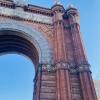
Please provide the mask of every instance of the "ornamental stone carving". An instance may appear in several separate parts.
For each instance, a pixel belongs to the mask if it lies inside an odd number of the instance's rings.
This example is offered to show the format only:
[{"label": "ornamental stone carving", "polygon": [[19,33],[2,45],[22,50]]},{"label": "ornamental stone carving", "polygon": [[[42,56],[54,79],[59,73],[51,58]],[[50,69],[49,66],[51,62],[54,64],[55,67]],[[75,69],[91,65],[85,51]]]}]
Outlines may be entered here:
[{"label": "ornamental stone carving", "polygon": [[66,62],[59,62],[55,64],[56,68],[56,70],[62,70],[60,69],[65,70],[69,70],[69,64]]},{"label": "ornamental stone carving", "polygon": [[90,64],[82,64],[78,66],[78,72],[83,72],[88,71],[86,72],[91,72],[90,69]]}]

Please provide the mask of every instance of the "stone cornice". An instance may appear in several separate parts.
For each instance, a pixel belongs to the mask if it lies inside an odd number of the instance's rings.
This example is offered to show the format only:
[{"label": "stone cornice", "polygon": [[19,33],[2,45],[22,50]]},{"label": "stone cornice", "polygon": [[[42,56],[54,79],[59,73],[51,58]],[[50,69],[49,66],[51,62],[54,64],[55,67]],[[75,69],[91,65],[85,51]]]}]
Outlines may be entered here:
[{"label": "stone cornice", "polygon": [[5,7],[0,7],[0,15],[2,16],[3,15],[4,16],[13,17],[26,20],[30,20],[34,22],[34,21],[46,24],[52,24],[53,22],[52,21],[52,17],[41,14],[38,14],[24,11],[23,9],[19,8],[14,9]]},{"label": "stone cornice", "polygon": [[30,5],[26,6],[28,9],[33,10],[37,10],[41,12],[42,13],[43,12],[44,13],[51,14],[52,10],[50,8],[46,8],[34,5],[28,4]]},{"label": "stone cornice", "polygon": [[52,16],[52,10],[49,8],[42,7],[34,5],[29,4],[24,6],[18,5],[13,2],[9,3],[3,2],[0,1],[0,6],[5,7],[11,8],[15,9],[16,7],[20,7],[24,9],[25,11],[30,12],[35,12],[43,14],[48,16]]}]

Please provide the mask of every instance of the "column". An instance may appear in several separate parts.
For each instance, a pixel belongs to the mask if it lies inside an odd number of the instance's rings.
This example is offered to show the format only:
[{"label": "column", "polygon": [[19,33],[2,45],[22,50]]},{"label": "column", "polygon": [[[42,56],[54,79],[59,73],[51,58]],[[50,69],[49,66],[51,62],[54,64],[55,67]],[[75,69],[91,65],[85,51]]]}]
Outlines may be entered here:
[{"label": "column", "polygon": [[56,73],[54,67],[53,68],[52,64],[42,64],[42,69],[41,76],[42,74],[41,79],[41,83],[40,96],[40,100],[56,100]]},{"label": "column", "polygon": [[35,74],[34,83],[34,89],[33,96],[33,100],[40,100],[40,94],[41,90],[40,92],[41,88],[41,77],[42,73],[41,75],[42,64],[39,64]]},{"label": "column", "polygon": [[56,68],[57,78],[57,100],[71,100],[71,94],[70,85],[69,72],[69,67],[68,63],[62,62],[60,62],[56,64]]},{"label": "column", "polygon": [[78,69],[80,77],[81,84],[83,95],[84,100],[98,100],[97,97],[96,92],[94,86],[93,80],[91,74],[90,67],[89,69],[90,65],[88,64],[81,64]]},{"label": "column", "polygon": [[71,93],[70,86],[69,73],[67,60],[66,55],[65,45],[64,30],[63,21],[63,17],[64,9],[62,5],[59,5],[57,4],[53,6],[52,9],[53,15],[54,13],[53,17],[54,33],[54,63],[56,67],[57,70],[56,71],[57,86],[57,90],[56,95],[57,95],[56,100],[71,100],[71,95],[70,95]]},{"label": "column", "polygon": [[79,14],[76,8],[72,7],[71,7],[67,9],[67,13],[68,19],[69,20],[70,32],[72,36],[74,51],[75,62],[76,62],[79,73],[81,84],[81,86],[83,97],[84,100],[97,100],[97,95],[96,97],[95,89],[93,83],[93,81],[91,77],[90,66],[88,63],[85,53],[84,48],[82,42],[80,30],[79,18]]}]

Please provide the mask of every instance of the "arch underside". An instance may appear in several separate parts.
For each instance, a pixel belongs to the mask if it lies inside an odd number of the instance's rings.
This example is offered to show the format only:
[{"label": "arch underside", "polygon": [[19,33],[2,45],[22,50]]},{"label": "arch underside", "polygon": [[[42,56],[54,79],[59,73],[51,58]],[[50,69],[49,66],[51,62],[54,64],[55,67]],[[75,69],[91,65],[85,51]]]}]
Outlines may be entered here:
[{"label": "arch underside", "polygon": [[16,35],[11,35],[11,33],[16,33],[13,31],[6,30],[4,31],[0,31],[0,34],[3,33],[3,35],[0,35],[0,54],[10,53],[14,53],[12,52],[16,53],[20,53],[25,55],[30,58],[35,65],[38,65],[39,61],[39,59],[38,52],[32,43],[25,39]]}]

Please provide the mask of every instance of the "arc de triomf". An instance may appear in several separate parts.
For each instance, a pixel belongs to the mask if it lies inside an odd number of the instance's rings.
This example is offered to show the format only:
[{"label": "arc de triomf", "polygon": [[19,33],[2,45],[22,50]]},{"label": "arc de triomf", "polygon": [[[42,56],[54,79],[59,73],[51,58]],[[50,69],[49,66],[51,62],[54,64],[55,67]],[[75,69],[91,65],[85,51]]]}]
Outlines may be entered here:
[{"label": "arc de triomf", "polygon": [[16,3],[12,0],[0,0],[0,54],[11,53],[20,53],[25,55],[31,59],[35,66],[35,74],[34,85],[33,100],[97,100],[97,98],[95,90],[93,81],[91,75],[90,66],[87,60],[82,41],[81,36],[79,20],[79,13],[77,9],[70,5],[66,10],[61,4],[57,3],[50,8],[45,8],[38,6],[28,4],[28,5],[25,4],[20,0]]}]

